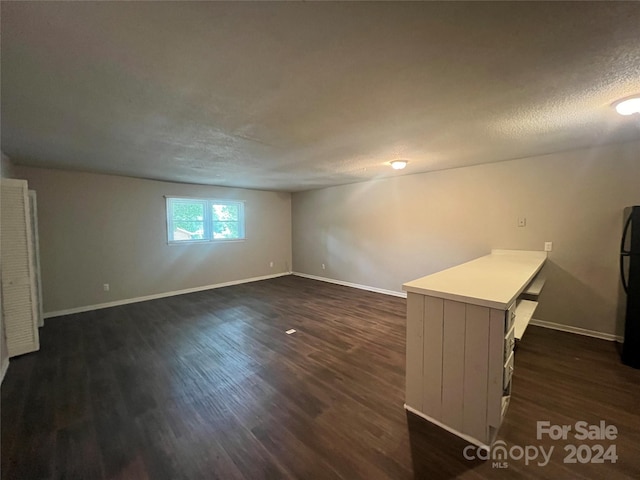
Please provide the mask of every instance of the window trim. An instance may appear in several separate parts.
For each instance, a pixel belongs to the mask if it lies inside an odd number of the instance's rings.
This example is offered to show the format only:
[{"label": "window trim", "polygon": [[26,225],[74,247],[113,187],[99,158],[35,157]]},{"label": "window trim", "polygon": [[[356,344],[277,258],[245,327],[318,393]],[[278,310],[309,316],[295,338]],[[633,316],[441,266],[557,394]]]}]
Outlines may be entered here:
[{"label": "window trim", "polygon": [[[246,224],[245,207],[246,201],[242,200],[192,196],[164,195],[165,203],[166,231],[166,241],[169,246],[181,245],[204,244],[238,242],[244,242],[246,239]],[[171,240],[170,235],[173,230],[173,219],[170,214],[173,210],[169,208],[170,203],[175,200],[196,201],[204,203],[203,229],[205,238],[201,239],[179,240]],[[239,208],[239,218],[238,223],[240,236],[237,238],[214,238],[213,230],[212,205],[220,204],[237,205]]]}]

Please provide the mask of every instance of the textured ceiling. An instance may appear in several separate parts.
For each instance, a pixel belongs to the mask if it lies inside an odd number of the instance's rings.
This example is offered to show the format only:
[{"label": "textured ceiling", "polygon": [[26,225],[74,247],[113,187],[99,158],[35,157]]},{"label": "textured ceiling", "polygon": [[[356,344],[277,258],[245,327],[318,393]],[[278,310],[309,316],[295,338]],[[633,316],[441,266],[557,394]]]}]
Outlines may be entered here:
[{"label": "textured ceiling", "polygon": [[[640,120],[617,115],[610,105],[614,100],[640,92],[640,2],[363,3],[101,2],[1,2],[1,89],[2,151],[18,164],[111,173],[164,180],[292,191],[398,175],[511,159],[640,138]],[[396,158],[409,159],[409,166],[402,173],[391,170],[387,162]]]}]

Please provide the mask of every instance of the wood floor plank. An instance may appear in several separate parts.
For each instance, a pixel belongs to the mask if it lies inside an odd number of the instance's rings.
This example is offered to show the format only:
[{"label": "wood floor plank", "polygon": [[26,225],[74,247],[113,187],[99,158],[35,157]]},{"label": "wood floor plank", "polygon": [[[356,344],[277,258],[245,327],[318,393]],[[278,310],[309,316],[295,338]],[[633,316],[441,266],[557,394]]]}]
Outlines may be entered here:
[{"label": "wood floor plank", "polygon": [[[98,445],[96,441],[94,426],[92,422],[87,420],[81,420],[56,431],[55,470],[54,478],[86,478],[99,479],[104,478]],[[30,475],[24,478],[36,478]],[[43,475],[37,478],[48,478]]]},{"label": "wood floor plank", "polygon": [[[3,479],[62,478],[143,480],[172,479],[254,480],[259,479],[466,479],[515,478],[640,479],[640,372],[622,365],[614,343],[530,326],[517,351],[511,405],[497,439],[509,446],[533,445],[556,448],[549,465],[542,467],[511,458],[507,468],[494,468],[493,461],[467,460],[462,455],[467,442],[403,410],[406,299],[290,276],[50,319],[41,331],[41,351],[12,359],[1,391],[1,475]],[[619,458],[615,464],[565,464],[564,442],[535,438],[537,420],[573,425],[582,420],[595,424],[602,420],[617,427],[619,434],[614,442]],[[284,333],[289,327],[298,330],[293,336]]]}]

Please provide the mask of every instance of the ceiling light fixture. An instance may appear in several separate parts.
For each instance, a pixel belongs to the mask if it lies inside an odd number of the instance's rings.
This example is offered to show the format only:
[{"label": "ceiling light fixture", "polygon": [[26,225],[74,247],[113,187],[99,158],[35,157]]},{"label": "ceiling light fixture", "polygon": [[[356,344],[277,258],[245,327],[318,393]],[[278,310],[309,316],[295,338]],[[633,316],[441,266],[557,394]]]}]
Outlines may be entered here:
[{"label": "ceiling light fixture", "polygon": [[395,160],[390,162],[391,167],[396,170],[400,170],[405,168],[407,166],[408,162],[409,161],[401,160]]},{"label": "ceiling light fixture", "polygon": [[619,101],[614,104],[616,110],[619,114],[627,116],[634,114],[640,114],[640,96],[634,96]]}]

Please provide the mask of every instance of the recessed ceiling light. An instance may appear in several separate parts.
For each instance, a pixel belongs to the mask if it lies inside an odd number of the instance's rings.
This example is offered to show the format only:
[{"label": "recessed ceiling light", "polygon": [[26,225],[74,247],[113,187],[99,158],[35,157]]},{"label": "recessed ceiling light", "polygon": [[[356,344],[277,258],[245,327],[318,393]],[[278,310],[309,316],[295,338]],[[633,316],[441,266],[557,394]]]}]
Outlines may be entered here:
[{"label": "recessed ceiling light", "polygon": [[640,114],[640,96],[633,97],[627,98],[617,102],[614,105],[616,110],[619,114],[627,116],[634,114]]},{"label": "recessed ceiling light", "polygon": [[404,160],[395,160],[391,162],[390,161],[390,165],[393,167],[391,168],[398,170],[403,169],[407,166],[408,162]]}]

